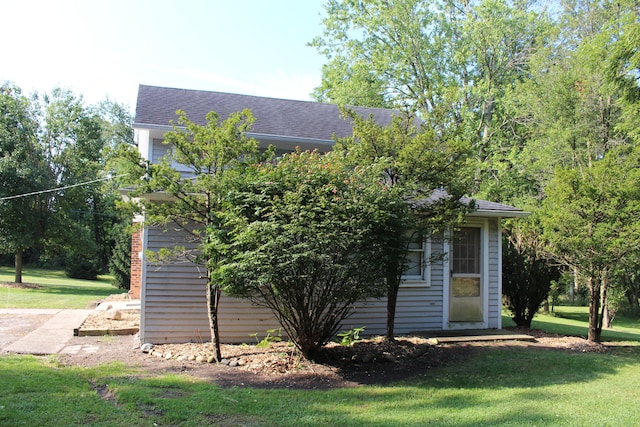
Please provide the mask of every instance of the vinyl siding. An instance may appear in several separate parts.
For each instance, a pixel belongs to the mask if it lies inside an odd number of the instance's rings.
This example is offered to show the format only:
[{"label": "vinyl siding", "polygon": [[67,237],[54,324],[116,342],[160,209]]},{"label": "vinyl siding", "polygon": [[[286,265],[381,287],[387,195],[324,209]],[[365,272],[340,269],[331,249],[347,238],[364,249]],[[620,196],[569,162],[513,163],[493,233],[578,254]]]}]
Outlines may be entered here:
[{"label": "vinyl siding", "polygon": [[[210,339],[206,299],[206,291],[203,268],[186,261],[160,265],[146,263],[146,282],[143,287],[142,312],[144,319],[141,335],[141,341],[155,343],[202,342]],[[431,264],[431,276],[428,284],[403,284],[399,291],[396,313],[395,332],[400,335],[418,331],[441,330],[443,322],[443,299],[444,280],[443,261]],[[222,296],[219,308],[221,342],[238,343],[255,341],[251,334],[256,333],[263,337],[267,330],[279,328],[278,322],[268,309],[255,306],[248,301]],[[341,326],[340,331],[363,326],[367,335],[384,334],[386,329],[386,298],[357,302],[352,314]],[[498,220],[490,219],[489,224],[489,285],[488,290],[489,306],[488,327],[499,328],[500,300],[498,293]],[[157,228],[145,229],[148,250],[155,251],[162,247],[185,246],[184,234],[176,231],[163,231]],[[443,244],[431,244],[433,251],[443,252]]]},{"label": "vinyl siding", "polygon": [[[171,148],[168,144],[164,144],[162,139],[153,139],[152,143],[152,147],[151,162],[155,164],[159,163],[161,159],[165,157]],[[171,165],[174,169],[182,173],[185,178],[193,176],[193,171],[185,165],[178,163],[172,161]]]},{"label": "vinyl siding", "polygon": [[[205,274],[204,267],[185,261],[159,265],[146,263],[146,281],[143,291],[141,314],[145,321],[140,337],[142,341],[154,343],[201,342],[210,340],[210,333],[206,300],[206,280],[201,277]],[[223,296],[220,303],[219,310],[221,341],[226,342],[252,342],[251,333],[263,334],[266,330],[279,327],[278,323],[268,309],[256,307],[247,301]],[[171,247],[179,245],[189,247],[185,242],[185,232],[166,231],[156,228],[148,228],[145,233],[148,239],[147,250],[154,252],[163,247]]]},{"label": "vinyl siding", "polygon": [[500,254],[499,247],[501,243],[499,240],[500,236],[499,229],[499,220],[495,218],[491,218],[488,222],[488,230],[489,242],[488,246],[489,254],[488,264],[489,264],[488,278],[489,282],[488,293],[488,328],[497,329],[501,328],[501,314],[502,298],[499,287],[499,277],[502,273],[499,268],[500,264],[499,259]]}]

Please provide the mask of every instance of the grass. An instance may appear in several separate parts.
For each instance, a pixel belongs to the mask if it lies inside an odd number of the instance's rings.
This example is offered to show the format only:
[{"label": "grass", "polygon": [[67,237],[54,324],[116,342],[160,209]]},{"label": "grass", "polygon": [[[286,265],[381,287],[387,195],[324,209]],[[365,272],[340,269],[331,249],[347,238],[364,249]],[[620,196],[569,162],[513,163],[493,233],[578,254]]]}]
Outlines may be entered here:
[{"label": "grass", "polygon": [[474,353],[468,360],[426,372],[422,377],[386,386],[370,386],[322,391],[287,390],[265,390],[240,387],[222,389],[212,384],[183,375],[148,376],[123,365],[112,365],[88,369],[61,367],[50,359],[21,356],[2,356],[0,362],[0,425],[40,425],[54,418],[59,425],[163,425],[186,426],[218,425],[297,426],[405,426],[424,425],[449,426],[502,425],[595,425],[624,426],[637,424],[637,402],[640,397],[640,352],[637,347],[604,354],[566,352],[554,350],[515,348],[487,348]]},{"label": "grass", "polygon": [[[27,268],[23,274],[23,282],[39,284],[41,287],[37,289],[24,289],[4,287],[0,287],[0,308],[66,308],[70,309],[79,308],[85,308],[91,302],[104,298],[109,295],[124,292],[111,285],[111,277],[102,275],[98,280],[93,281],[87,280],[71,279],[65,276],[64,272],[41,269]],[[0,267],[0,283],[14,281],[14,269],[7,267]]]},{"label": "grass", "polygon": [[[614,344],[608,353],[580,353],[540,348],[508,347],[486,347],[473,352],[465,361],[457,359],[448,366],[427,370],[419,377],[385,386],[368,386],[331,390],[263,390],[241,386],[224,389],[185,374],[154,376],[123,364],[90,368],[62,367],[54,359],[25,356],[1,356],[0,362],[0,425],[17,426],[43,425],[55,419],[58,425],[146,425],[199,426],[209,425],[294,426],[403,426],[426,425],[442,426],[599,425],[618,426],[637,425],[640,376],[640,330],[637,319],[622,319],[623,329],[610,331]],[[559,307],[554,315],[537,316],[533,325],[551,332],[586,334],[585,308]]]},{"label": "grass", "polygon": [[[539,329],[551,333],[570,336],[588,337],[588,311],[587,307],[574,306],[556,306],[553,313],[545,314],[538,314],[534,317],[531,327],[534,329]],[[602,337],[602,342],[627,343],[631,343],[634,345],[640,345],[640,319],[621,316],[616,316],[611,328],[603,328]],[[503,313],[503,327],[516,326],[505,310]]]}]

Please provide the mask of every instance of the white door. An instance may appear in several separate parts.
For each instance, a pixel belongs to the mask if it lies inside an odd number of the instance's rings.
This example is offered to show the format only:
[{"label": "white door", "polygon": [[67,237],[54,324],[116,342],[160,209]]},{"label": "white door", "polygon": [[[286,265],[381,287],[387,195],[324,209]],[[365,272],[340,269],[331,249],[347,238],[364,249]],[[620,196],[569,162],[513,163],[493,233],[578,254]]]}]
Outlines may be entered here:
[{"label": "white door", "polygon": [[451,273],[449,303],[449,322],[479,323],[483,321],[483,300],[482,296],[483,290],[482,276],[481,227],[464,227],[455,235],[451,244],[450,263]]}]

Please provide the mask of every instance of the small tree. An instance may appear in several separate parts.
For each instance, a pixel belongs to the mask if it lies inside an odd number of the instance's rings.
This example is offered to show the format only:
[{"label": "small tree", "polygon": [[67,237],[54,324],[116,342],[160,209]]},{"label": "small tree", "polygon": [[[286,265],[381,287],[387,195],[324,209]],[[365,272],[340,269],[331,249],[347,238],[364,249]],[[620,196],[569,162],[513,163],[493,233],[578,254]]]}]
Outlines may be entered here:
[{"label": "small tree", "polygon": [[[352,111],[344,111],[353,120],[353,136],[339,140],[335,148],[352,165],[361,167],[374,164],[378,165],[380,185],[393,189],[405,202],[404,208],[398,207],[391,221],[387,224],[388,234],[384,247],[386,253],[384,258],[387,305],[387,320],[386,339],[392,341],[394,337],[397,298],[403,275],[406,270],[409,245],[416,239],[409,231],[413,231],[425,238],[432,234],[440,234],[460,223],[471,206],[466,206],[460,201],[470,188],[469,145],[457,138],[442,138],[430,129],[418,129],[410,117],[394,117],[390,126],[381,126],[372,118],[364,119]],[[442,196],[432,197],[434,193]]]},{"label": "small tree", "polygon": [[[112,284],[119,289],[129,290],[131,283],[131,254],[132,236],[130,227],[126,227],[127,229],[116,234],[114,247],[109,262],[109,271],[114,278]],[[120,228],[125,228],[116,226],[113,229]]]},{"label": "small tree", "polygon": [[[193,261],[209,267],[215,264],[216,253],[210,244],[207,231],[219,227],[219,211],[227,191],[222,184],[225,175],[257,160],[259,154],[257,141],[246,136],[245,132],[250,128],[254,120],[250,110],[242,110],[223,120],[214,111],[207,113],[205,125],[199,125],[189,120],[184,111],[178,111],[178,123],[174,125],[174,130],[165,134],[165,143],[171,146],[167,155],[158,163],[150,166],[150,181],[141,188],[146,192],[164,192],[170,200],[162,203],[145,202],[145,210],[149,224],[161,227],[171,224],[186,232],[196,244],[196,251],[185,252],[179,248],[169,249],[158,255],[172,258],[184,256]],[[207,267],[206,278],[206,290],[211,337],[216,359],[221,360],[218,319],[218,307],[221,294],[219,283],[214,280]],[[174,164],[183,165],[182,171],[175,169]]]},{"label": "small tree", "polygon": [[640,214],[640,150],[636,147],[622,146],[611,150],[589,168],[581,172],[575,169],[558,169],[546,190],[546,197],[541,217],[549,250],[556,260],[577,271],[586,280],[589,291],[589,325],[588,340],[600,342],[604,316],[604,311],[611,274],[620,263],[640,250],[640,225],[637,220]]},{"label": "small tree", "polygon": [[561,272],[557,265],[544,255],[540,247],[539,233],[534,230],[516,229],[512,228],[508,236],[503,239],[503,252],[502,256],[503,294],[506,298],[506,304],[517,327],[530,328],[533,317],[548,298],[553,281],[559,280]]},{"label": "small tree", "polygon": [[235,189],[227,201],[227,227],[219,230],[212,245],[222,252],[214,276],[230,295],[247,298],[255,304],[269,308],[279,320],[283,328],[305,357],[309,358],[336,333],[342,321],[350,315],[353,303],[365,297],[378,297],[384,294],[386,245],[395,213],[405,209],[405,203],[393,189],[378,181],[379,171],[372,167],[349,168],[339,153],[296,152],[285,156],[275,163],[262,164],[235,182]]}]

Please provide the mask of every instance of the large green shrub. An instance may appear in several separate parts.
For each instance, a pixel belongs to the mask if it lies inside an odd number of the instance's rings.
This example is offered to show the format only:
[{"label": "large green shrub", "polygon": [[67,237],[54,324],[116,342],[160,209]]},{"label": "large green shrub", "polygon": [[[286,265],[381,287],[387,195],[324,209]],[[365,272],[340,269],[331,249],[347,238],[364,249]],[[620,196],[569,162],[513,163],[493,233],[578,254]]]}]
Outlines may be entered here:
[{"label": "large green shrub", "polygon": [[277,162],[261,164],[239,177],[226,203],[225,227],[219,232],[211,234],[211,246],[218,249],[213,275],[230,295],[247,298],[258,305],[268,307],[280,321],[282,328],[306,357],[313,357],[314,352],[334,336],[343,320],[350,315],[353,303],[366,297],[381,296],[385,294],[385,247],[388,237],[388,226],[398,206],[404,206],[404,201],[378,179],[379,173],[365,167],[353,168],[346,167],[338,153],[297,152],[285,156]]}]

